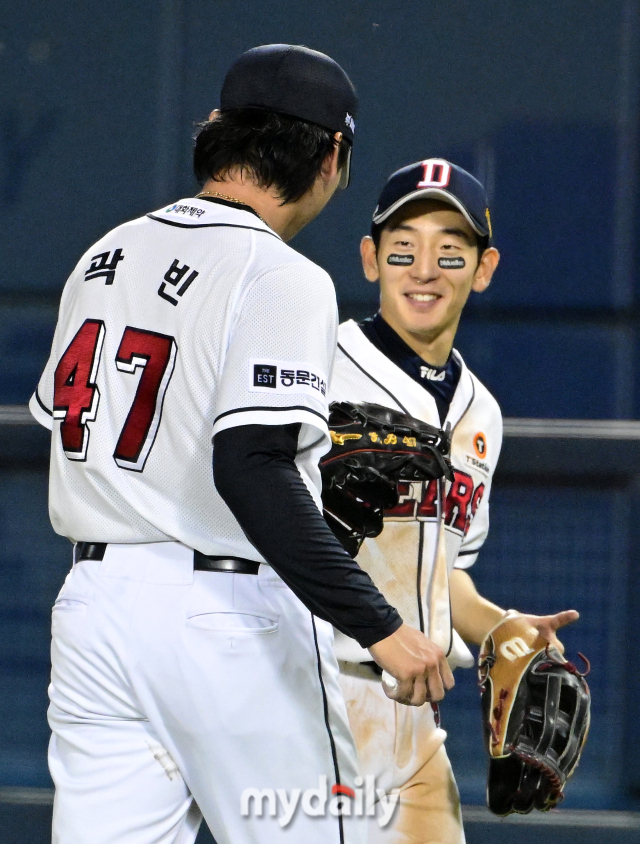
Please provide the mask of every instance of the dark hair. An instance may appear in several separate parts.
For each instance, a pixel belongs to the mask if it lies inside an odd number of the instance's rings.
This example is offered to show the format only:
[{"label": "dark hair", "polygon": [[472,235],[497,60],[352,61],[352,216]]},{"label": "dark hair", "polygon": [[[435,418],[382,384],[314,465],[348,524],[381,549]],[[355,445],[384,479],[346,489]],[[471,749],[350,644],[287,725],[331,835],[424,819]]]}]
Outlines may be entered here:
[{"label": "dark hair", "polygon": [[[320,172],[323,161],[335,148],[334,133],[318,125],[285,115],[255,108],[227,109],[212,120],[202,123],[195,138],[194,159],[194,170],[196,177],[201,184],[209,179],[222,180],[234,167],[249,171],[261,189],[275,187],[283,204],[297,201],[311,188]],[[344,138],[340,143],[338,167],[346,166],[349,144]]]}]

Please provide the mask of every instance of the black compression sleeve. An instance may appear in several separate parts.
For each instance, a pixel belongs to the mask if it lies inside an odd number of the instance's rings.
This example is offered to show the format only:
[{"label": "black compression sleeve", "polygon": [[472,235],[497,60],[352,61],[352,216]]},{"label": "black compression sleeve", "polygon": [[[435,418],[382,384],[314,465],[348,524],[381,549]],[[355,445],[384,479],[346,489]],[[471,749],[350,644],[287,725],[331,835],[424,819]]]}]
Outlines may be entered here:
[{"label": "black compression sleeve", "polygon": [[395,632],[402,622],[396,610],[387,603],[370,578],[350,557],[334,536],[317,507],[295,464],[300,424],[283,426],[246,425],[231,428],[214,435],[214,479],[217,490],[254,546],[311,612],[357,640],[361,646],[368,647]]}]

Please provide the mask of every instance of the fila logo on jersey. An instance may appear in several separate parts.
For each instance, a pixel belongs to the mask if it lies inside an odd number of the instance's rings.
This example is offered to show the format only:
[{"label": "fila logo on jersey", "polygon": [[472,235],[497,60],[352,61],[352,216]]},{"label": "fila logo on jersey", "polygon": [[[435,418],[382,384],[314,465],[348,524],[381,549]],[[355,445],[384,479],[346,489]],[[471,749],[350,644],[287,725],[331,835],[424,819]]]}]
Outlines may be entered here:
[{"label": "fila logo on jersey", "polygon": [[421,378],[426,379],[432,381],[444,381],[446,374],[445,369],[438,373],[435,369],[425,366],[420,366],[420,374]]},{"label": "fila logo on jersey", "polygon": [[500,652],[507,660],[512,661],[526,656],[534,652],[521,637],[515,637],[502,643],[499,648]]},{"label": "fila logo on jersey", "polygon": [[[484,494],[485,486],[482,482],[475,488],[473,478],[465,472],[454,468],[454,479],[449,486],[444,505],[444,520],[446,525],[462,535],[466,535]],[[430,521],[437,519],[438,513],[438,481],[433,480],[426,484],[402,481],[398,484],[399,502],[395,507],[384,511],[385,520]]]},{"label": "fila logo on jersey", "polygon": [[249,392],[264,392],[286,394],[305,393],[317,397],[326,395],[326,377],[313,371],[311,367],[305,363],[274,361],[260,361],[253,359],[249,361]]}]

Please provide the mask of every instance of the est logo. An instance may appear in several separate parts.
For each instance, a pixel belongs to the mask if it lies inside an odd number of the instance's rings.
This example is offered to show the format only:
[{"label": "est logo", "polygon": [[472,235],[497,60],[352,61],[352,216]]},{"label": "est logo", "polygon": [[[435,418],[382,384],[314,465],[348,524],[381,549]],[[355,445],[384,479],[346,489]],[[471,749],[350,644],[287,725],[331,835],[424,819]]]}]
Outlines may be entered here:
[{"label": "est logo", "polygon": [[486,437],[482,432],[478,432],[473,439],[473,444],[475,452],[478,457],[483,459],[487,457],[487,450]]},{"label": "est logo", "polygon": [[257,364],[253,366],[253,383],[254,387],[270,388],[275,389],[277,385],[276,381],[277,373],[277,367],[273,365]]}]

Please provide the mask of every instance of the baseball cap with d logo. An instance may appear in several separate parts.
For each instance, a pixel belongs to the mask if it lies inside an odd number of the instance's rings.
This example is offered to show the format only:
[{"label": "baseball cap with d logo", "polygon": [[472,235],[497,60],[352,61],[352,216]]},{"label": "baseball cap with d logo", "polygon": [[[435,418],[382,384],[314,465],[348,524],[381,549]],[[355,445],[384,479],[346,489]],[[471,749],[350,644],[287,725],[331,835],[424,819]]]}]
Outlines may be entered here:
[{"label": "baseball cap with d logo", "polygon": [[284,114],[319,125],[333,132],[341,132],[349,147],[348,159],[343,170],[340,187],[347,187],[349,180],[351,152],[354,138],[358,99],[353,84],[339,64],[323,53],[301,46],[282,44],[272,44],[254,48],[241,55],[229,69],[223,83],[220,104],[221,110],[236,108],[257,108]]},{"label": "baseball cap with d logo", "polygon": [[387,181],[380,195],[373,217],[373,227],[379,227],[396,211],[406,203],[420,199],[437,199],[453,206],[462,213],[476,233],[491,244],[492,240],[491,220],[486,192],[482,184],[472,175],[460,167],[444,159],[433,158],[411,164],[393,173]]}]

